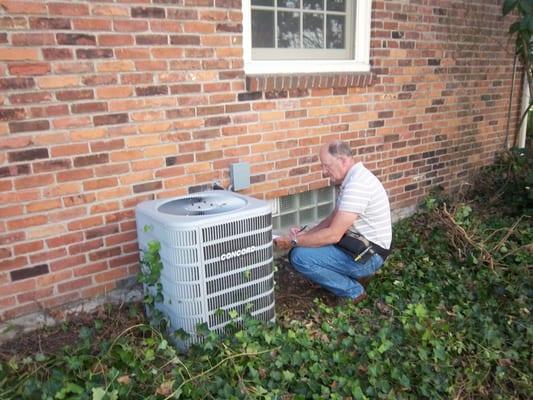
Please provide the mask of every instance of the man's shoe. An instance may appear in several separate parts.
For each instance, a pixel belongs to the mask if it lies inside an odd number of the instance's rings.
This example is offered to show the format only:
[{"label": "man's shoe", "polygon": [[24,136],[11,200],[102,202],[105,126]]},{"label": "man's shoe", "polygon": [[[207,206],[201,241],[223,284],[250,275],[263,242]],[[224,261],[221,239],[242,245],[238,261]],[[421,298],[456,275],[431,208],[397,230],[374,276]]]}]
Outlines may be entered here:
[{"label": "man's shoe", "polygon": [[359,303],[368,297],[366,293],[367,292],[364,292],[352,300],[352,303],[355,305]]},{"label": "man's shoe", "polygon": [[357,280],[365,289],[374,275],[370,275],[370,276],[356,278],[356,282]]}]

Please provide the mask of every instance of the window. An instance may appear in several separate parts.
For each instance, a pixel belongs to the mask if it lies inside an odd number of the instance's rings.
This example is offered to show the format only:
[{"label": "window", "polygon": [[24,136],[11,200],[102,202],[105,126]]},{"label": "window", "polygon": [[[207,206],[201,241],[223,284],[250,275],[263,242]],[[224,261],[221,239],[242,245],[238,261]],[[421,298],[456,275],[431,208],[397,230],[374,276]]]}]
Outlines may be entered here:
[{"label": "window", "polygon": [[272,200],[273,211],[272,218],[273,230],[281,233],[286,232],[288,228],[300,225],[315,225],[330,214],[333,210],[335,206],[335,189],[332,185],[327,187],[282,197]]},{"label": "window", "polygon": [[371,0],[244,0],[243,5],[243,37],[245,72],[251,74],[334,72],[369,72],[369,53]]}]

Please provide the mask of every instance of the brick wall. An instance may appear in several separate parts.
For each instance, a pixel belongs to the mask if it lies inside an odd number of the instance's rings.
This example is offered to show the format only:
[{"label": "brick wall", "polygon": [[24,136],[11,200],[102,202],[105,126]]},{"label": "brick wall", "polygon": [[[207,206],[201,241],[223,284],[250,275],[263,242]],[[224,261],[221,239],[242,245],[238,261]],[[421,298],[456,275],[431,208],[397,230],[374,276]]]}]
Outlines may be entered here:
[{"label": "brick wall", "polygon": [[[375,0],[373,4],[371,73],[300,76],[245,76],[243,69],[240,0],[138,0],[46,1],[0,0],[0,318],[8,319],[103,294],[123,285],[139,268],[133,207],[140,201],[189,193],[208,188],[215,179],[228,184],[228,165],[241,160],[251,164],[253,186],[245,192],[264,199],[326,186],[316,155],[320,143],[339,138],[350,141],[358,157],[382,178],[395,209],[413,206],[436,184],[450,190],[458,188],[476,166],[490,163],[504,146],[513,66],[512,45],[506,33],[510,22],[501,18],[500,0]],[[515,133],[521,79],[517,79],[510,127]]]}]

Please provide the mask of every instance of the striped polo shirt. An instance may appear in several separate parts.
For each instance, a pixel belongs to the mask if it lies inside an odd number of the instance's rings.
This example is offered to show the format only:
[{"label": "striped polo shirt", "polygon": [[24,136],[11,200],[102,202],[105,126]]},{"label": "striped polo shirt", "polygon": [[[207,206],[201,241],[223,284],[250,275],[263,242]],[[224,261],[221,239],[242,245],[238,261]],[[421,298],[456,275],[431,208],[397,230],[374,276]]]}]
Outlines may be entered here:
[{"label": "striped polo shirt", "polygon": [[389,200],[386,192],[383,186],[376,176],[359,162],[351,168],[344,179],[337,197],[336,206],[338,210],[359,214],[358,217],[350,229],[361,234],[370,241],[386,249],[390,248],[392,237],[392,232]]}]

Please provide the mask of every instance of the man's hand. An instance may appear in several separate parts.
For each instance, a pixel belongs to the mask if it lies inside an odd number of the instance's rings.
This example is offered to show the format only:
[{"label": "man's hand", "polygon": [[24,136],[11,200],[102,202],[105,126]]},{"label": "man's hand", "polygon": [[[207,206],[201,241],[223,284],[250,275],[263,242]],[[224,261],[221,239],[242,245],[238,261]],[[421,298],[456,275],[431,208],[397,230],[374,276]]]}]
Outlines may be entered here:
[{"label": "man's hand", "polygon": [[274,238],[274,243],[279,249],[284,250],[290,249],[292,247],[291,243],[292,237],[288,235],[284,235],[286,236],[280,236],[275,239]]}]

